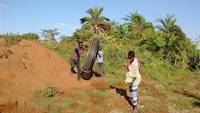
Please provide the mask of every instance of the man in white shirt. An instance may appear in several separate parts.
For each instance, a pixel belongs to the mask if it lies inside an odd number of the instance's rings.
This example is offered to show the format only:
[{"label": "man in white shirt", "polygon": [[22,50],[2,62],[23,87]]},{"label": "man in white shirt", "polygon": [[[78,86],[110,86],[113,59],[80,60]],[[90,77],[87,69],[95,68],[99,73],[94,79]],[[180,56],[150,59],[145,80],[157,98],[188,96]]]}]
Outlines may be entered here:
[{"label": "man in white shirt", "polygon": [[97,53],[97,63],[101,73],[101,75],[104,75],[105,71],[104,73],[104,63],[103,54],[102,47],[99,47],[99,49]]},{"label": "man in white shirt", "polygon": [[126,65],[126,78],[125,83],[129,84],[130,92],[132,96],[132,100],[133,108],[136,108],[138,99],[137,98],[137,93],[139,85],[141,81],[140,68],[140,63],[138,59],[134,57],[136,56],[135,55],[134,51],[129,51],[128,54],[128,63]]}]

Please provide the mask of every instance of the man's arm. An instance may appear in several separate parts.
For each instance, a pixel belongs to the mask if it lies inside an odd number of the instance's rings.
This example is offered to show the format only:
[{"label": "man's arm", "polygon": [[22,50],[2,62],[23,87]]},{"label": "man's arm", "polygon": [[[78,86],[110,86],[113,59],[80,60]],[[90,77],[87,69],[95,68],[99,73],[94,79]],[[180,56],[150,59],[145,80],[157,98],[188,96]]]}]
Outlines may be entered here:
[{"label": "man's arm", "polygon": [[78,57],[80,57],[79,51],[78,48],[75,48],[75,51]]}]

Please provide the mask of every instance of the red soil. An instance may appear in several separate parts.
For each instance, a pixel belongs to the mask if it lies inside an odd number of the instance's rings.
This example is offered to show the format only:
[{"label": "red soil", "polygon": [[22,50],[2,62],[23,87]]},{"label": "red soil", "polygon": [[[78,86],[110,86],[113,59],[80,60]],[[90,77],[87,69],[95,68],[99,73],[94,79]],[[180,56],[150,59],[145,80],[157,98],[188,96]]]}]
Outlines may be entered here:
[{"label": "red soil", "polygon": [[20,41],[18,44],[10,47],[5,47],[2,40],[0,40],[0,105],[6,105],[4,104],[14,103],[17,101],[18,103],[23,102],[23,103],[29,100],[33,94],[35,90],[39,89],[40,88],[44,88],[48,84],[55,87],[59,88],[59,90],[66,92],[68,92],[74,89],[81,88],[87,88],[91,86],[90,82],[88,81],[80,80],[82,81],[77,81],[76,79],[76,75],[72,75],[70,71],[69,70],[69,66],[67,62],[54,52],[47,49],[41,46],[36,42],[25,40]]}]

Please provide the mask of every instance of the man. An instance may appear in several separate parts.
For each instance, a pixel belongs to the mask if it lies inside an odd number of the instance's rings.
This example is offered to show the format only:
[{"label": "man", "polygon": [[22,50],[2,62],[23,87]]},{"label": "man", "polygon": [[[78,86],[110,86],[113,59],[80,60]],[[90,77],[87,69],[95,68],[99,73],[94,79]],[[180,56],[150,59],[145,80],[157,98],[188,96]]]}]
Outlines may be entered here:
[{"label": "man", "polygon": [[99,47],[99,49],[97,53],[97,62],[101,75],[102,75],[106,74],[104,73],[104,69],[103,64],[104,66],[103,62],[104,64],[103,56],[103,52],[101,47]]},{"label": "man", "polygon": [[128,62],[125,67],[126,67],[126,78],[125,83],[129,84],[130,92],[132,96],[132,100],[133,108],[134,109],[136,108],[138,99],[137,98],[137,93],[139,85],[141,81],[140,68],[140,64],[138,59],[134,57],[136,56],[135,55],[134,51],[129,51],[128,54]]},{"label": "man", "polygon": [[71,67],[71,71],[74,73],[76,73],[75,69],[74,71],[75,66],[78,70],[78,74],[77,72],[78,75],[77,80],[80,80],[81,78],[81,73],[82,71],[80,65],[80,56],[82,53],[84,49],[83,46],[83,42],[79,41],[78,44],[78,45],[74,50],[71,56],[70,61]]}]

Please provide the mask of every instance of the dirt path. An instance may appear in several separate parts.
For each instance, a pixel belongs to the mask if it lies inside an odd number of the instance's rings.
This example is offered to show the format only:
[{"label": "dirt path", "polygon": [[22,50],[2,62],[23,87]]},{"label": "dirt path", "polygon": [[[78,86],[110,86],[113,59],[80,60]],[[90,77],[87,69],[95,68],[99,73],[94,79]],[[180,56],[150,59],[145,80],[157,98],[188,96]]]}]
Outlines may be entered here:
[{"label": "dirt path", "polygon": [[48,85],[54,86],[58,88],[62,91],[70,91],[77,88],[87,88],[91,86],[89,81],[77,81],[76,79],[76,75],[72,75],[70,71],[69,70],[69,66],[67,62],[65,61],[58,55],[54,52],[42,47],[36,42],[25,40],[23,40],[16,45],[7,48],[4,46],[2,41],[1,40],[0,47],[0,105],[6,105],[6,104],[18,102],[19,103],[26,101],[28,101],[33,94],[35,90],[40,89],[38,88],[43,88]]}]

